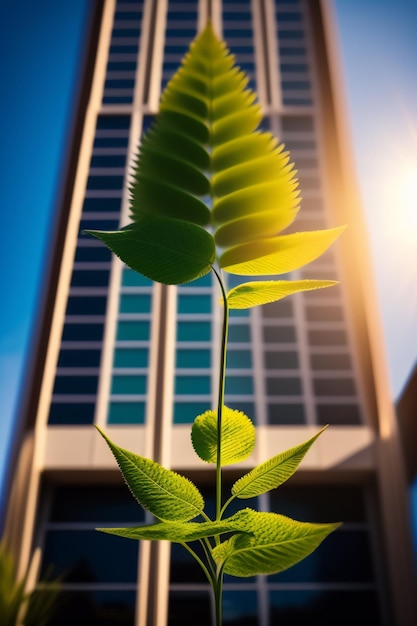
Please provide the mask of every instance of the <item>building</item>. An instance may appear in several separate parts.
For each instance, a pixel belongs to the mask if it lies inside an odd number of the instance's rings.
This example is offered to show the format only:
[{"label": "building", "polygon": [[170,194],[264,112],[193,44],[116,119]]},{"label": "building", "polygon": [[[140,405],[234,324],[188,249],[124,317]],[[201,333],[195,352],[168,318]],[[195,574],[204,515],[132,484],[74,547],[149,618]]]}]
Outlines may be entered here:
[{"label": "building", "polygon": [[[304,203],[295,227],[300,231],[348,223],[350,229],[330,252],[300,272],[300,277],[337,278],[339,287],[305,294],[231,317],[226,403],[253,416],[258,427],[258,445],[248,467],[302,441],[328,422],[330,427],[311,450],[296,477],[275,493],[261,497],[257,506],[308,521],[344,521],[343,526],[303,563],[277,576],[225,580],[225,625],[271,626],[282,623],[355,624],[411,626],[417,622],[406,485],[395,417],[388,385],[363,225],[350,162],[330,1],[309,0],[110,0],[95,3],[84,80],[85,87],[74,137],[39,336],[39,347],[22,416],[21,444],[10,494],[6,532],[17,553],[22,572],[39,546],[41,554],[39,572],[32,568],[33,579],[53,562],[57,572],[65,572],[64,595],[69,601],[56,623],[144,626],[213,625],[209,587],[184,550],[175,545],[136,543],[96,533],[94,527],[139,524],[147,518],[123,484],[113,459],[92,425],[102,425],[115,442],[193,477],[210,501],[213,491],[213,475],[194,455],[189,438],[190,422],[216,401],[214,359],[217,348],[217,295],[209,276],[178,289],[155,285],[122,267],[99,242],[80,234],[85,228],[114,229],[128,221],[127,173],[139,138],[157,110],[160,93],[199,29],[210,19],[236,55],[237,63],[250,75],[265,114],[264,123],[288,145],[299,172]],[[234,481],[239,469],[224,474]]]}]

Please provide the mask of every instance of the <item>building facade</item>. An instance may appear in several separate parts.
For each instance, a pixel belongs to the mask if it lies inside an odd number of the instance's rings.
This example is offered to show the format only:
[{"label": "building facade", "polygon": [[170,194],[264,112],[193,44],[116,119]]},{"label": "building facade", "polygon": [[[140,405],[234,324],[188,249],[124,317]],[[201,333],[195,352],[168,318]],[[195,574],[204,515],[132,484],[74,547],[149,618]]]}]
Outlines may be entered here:
[{"label": "building facade", "polygon": [[[414,588],[406,490],[397,430],[389,394],[359,204],[355,195],[340,90],[331,3],[311,0],[107,0],[96,3],[86,75],[85,106],[81,108],[60,222],[30,394],[22,416],[23,433],[6,529],[18,553],[22,572],[39,547],[40,565],[32,568],[33,581],[51,565],[63,576],[64,610],[52,624],[147,626],[214,626],[210,587],[185,550],[178,545],[138,543],[97,533],[95,527],[136,525],[150,521],[122,482],[114,460],[92,425],[101,425],[116,443],[190,476],[198,485],[210,506],[214,497],[213,472],[194,455],[189,434],[194,417],[215,405],[220,324],[219,295],[210,275],[187,285],[172,288],[158,285],[122,266],[99,241],[81,234],[85,228],[112,230],[128,223],[128,173],[141,135],[157,111],[159,97],[193,39],[209,18],[236,57],[236,62],[249,76],[264,111],[263,125],[285,142],[297,167],[303,199],[295,230],[312,230],[349,223],[348,233],[323,257],[297,273],[297,277],[337,279],[341,283],[332,289],[305,293],[259,308],[231,313],[225,404],[249,414],[257,426],[257,446],[245,469],[309,437],[325,424],[331,425],[309,453],[296,476],[287,485],[258,499],[258,509],[278,512],[306,521],[345,522],[309,559],[278,575],[239,579],[226,577],[224,589],[224,625],[273,626],[278,623],[363,624],[410,626],[415,623]],[[238,468],[225,471],[225,481],[233,482],[239,474]]]}]

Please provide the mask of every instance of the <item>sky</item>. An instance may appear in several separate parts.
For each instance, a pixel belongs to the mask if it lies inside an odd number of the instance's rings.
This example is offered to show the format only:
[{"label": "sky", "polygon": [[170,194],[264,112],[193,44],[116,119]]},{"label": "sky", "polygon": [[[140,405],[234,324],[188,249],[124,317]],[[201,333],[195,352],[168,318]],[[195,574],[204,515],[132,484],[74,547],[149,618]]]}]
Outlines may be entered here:
[{"label": "sky", "polygon": [[[25,366],[29,358],[46,263],[45,252],[53,229],[54,211],[60,191],[60,172],[65,162],[65,147],[70,136],[77,85],[76,77],[83,50],[83,36],[87,23],[89,0],[0,0],[0,82],[2,93],[0,100],[0,213],[3,225],[0,252],[0,486],[12,427],[20,396],[25,390]],[[334,12],[339,33],[340,63],[352,141],[353,155],[369,235],[393,398],[398,397],[417,359],[417,0],[334,0]]]}]

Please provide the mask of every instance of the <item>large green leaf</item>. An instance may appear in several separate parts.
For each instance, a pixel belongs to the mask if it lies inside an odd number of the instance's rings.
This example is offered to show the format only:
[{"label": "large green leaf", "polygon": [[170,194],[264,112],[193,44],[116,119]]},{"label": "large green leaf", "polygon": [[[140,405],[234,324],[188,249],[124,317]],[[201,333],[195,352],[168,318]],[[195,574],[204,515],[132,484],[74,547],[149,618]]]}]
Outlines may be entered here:
[{"label": "large green leaf", "polygon": [[235,515],[234,523],[248,534],[237,534],[214,548],[213,557],[219,565],[223,564],[225,573],[240,577],[247,577],[262,574],[272,574],[280,572],[294,565],[312,553],[328,535],[338,527],[340,523],[324,524],[319,524],[300,522],[275,513],[256,512],[250,509],[245,509]]},{"label": "large green leaf", "polygon": [[139,503],[156,517],[165,521],[187,521],[196,517],[203,512],[204,504],[203,497],[195,485],[185,477],[165,468],[153,461],[135,454],[114,444],[101,429],[97,429],[106,441],[116,460],[126,482],[132,493]]},{"label": "large green leaf", "polygon": [[[241,461],[247,458],[252,453],[255,443],[255,428],[252,422],[243,412],[231,409],[224,405],[222,415],[221,464],[223,466],[233,464]],[[217,411],[209,410],[198,416],[193,422],[191,434],[192,442],[194,448],[198,456],[203,460],[209,463],[216,463],[217,457],[217,435],[218,431],[217,424]]]},{"label": "large green leaf", "polygon": [[137,540],[168,540],[172,542],[182,543],[237,531],[242,532],[233,522],[233,517],[223,521],[214,521],[198,523],[194,522],[163,522],[151,525],[127,528],[98,528],[99,531],[110,534]]},{"label": "large green leaf", "polygon": [[215,251],[213,238],[209,233],[200,227],[183,220],[177,220],[146,214],[142,214],[136,222],[118,231],[107,232],[101,231],[85,231],[103,241],[126,265],[151,279],[164,284],[180,284],[194,280],[206,274],[210,271],[215,258]]},{"label": "large green leaf", "polygon": [[322,280],[309,280],[282,281],[257,281],[244,283],[230,290],[227,295],[228,306],[232,309],[245,309],[264,304],[274,302],[292,294],[303,291],[320,289],[336,285],[338,281]]},{"label": "large green leaf", "polygon": [[278,487],[286,481],[294,474],[305,455],[312,445],[327,427],[327,425],[307,441],[283,452],[256,467],[248,473],[235,482],[232,488],[232,494],[237,497],[243,499],[255,497]]},{"label": "large green leaf", "polygon": [[[191,45],[179,69],[170,81],[162,95],[158,115],[142,140],[134,166],[130,184],[130,207],[133,224],[117,232],[86,231],[100,239],[133,269],[157,281],[168,284],[181,284],[208,273],[216,255],[222,268],[232,273],[251,275],[284,273],[302,266],[317,257],[333,242],[339,231],[326,231],[279,236],[295,219],[300,203],[300,194],[295,170],[284,147],[270,133],[257,129],[263,116],[255,93],[248,88],[248,77],[234,65],[234,58],[209,24]],[[216,246],[211,237],[198,226],[210,227]]]},{"label": "large green leaf", "polygon": [[336,240],[346,227],[339,227],[320,231],[311,231],[295,233],[243,243],[226,250],[219,259],[220,266],[227,272],[240,275],[269,275],[287,273],[295,270],[313,261],[326,251],[331,244]]}]

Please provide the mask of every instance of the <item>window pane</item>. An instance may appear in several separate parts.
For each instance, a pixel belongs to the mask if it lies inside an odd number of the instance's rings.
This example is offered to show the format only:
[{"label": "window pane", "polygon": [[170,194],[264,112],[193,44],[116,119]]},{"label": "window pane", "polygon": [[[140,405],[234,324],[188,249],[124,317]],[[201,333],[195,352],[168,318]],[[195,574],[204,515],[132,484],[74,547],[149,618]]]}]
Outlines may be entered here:
[{"label": "window pane", "polygon": [[227,368],[252,368],[252,355],[251,351],[247,350],[229,350],[227,356]]},{"label": "window pane", "polygon": [[226,377],[225,392],[226,394],[237,395],[245,395],[253,393],[253,382],[252,377],[246,376],[230,376],[230,375]]},{"label": "window pane", "polygon": [[211,378],[208,376],[178,376],[177,374],[175,381],[175,393],[179,395],[184,394],[202,394],[206,395],[211,393]]},{"label": "window pane", "polygon": [[210,350],[194,350],[178,349],[176,353],[176,368],[211,368],[211,354]]},{"label": "window pane", "polygon": [[282,351],[276,352],[265,352],[264,359],[265,357],[265,365],[267,369],[294,369],[298,368],[299,362],[298,355],[296,352]]},{"label": "window pane", "polygon": [[211,326],[210,322],[191,322],[178,322],[177,331],[177,341],[209,341],[211,337]]},{"label": "window pane", "polygon": [[122,348],[116,348],[114,355],[114,368],[136,368],[147,367],[148,363],[148,349]]},{"label": "window pane", "polygon": [[94,420],[95,402],[87,403],[78,402],[78,403],[67,403],[52,402],[49,415],[49,424],[55,425],[62,424],[80,425],[87,424],[92,424]]},{"label": "window pane", "polygon": [[301,404],[292,404],[270,403],[268,406],[268,422],[273,425],[286,424],[301,424],[305,423],[305,417],[304,406]]},{"label": "window pane", "polygon": [[107,422],[110,424],[143,424],[145,420],[145,404],[142,402],[110,402]]},{"label": "window pane", "polygon": [[136,313],[149,312],[151,308],[151,299],[150,295],[138,294],[122,294],[120,298],[120,313]]},{"label": "window pane", "polygon": [[132,545],[132,542],[125,541],[121,538],[104,534],[93,529],[89,530],[51,530],[47,532],[44,554],[44,563],[53,565],[53,576],[63,574],[65,582],[103,583],[108,582],[135,582],[137,575],[138,544]]},{"label": "window pane", "polygon": [[119,321],[117,328],[117,340],[136,340],[136,341],[149,339],[149,335],[150,325],[148,321]]},{"label": "window pane", "polygon": [[263,330],[263,338],[265,343],[273,342],[282,343],[292,343],[296,341],[295,329],[294,327],[274,326],[265,326]]},{"label": "window pane", "polygon": [[59,597],[59,608],[56,614],[48,624],[50,626],[102,626],[134,626],[136,595],[134,591],[113,590],[99,591],[76,591],[62,590]]},{"label": "window pane", "polygon": [[139,523],[144,521],[144,510],[136,501],[126,486],[81,485],[69,486],[60,485],[55,490],[51,515],[51,522],[91,522],[95,525],[100,524],[121,522],[127,525],[131,522]]},{"label": "window pane", "polygon": [[210,402],[209,401],[205,402],[174,402],[174,423],[180,424],[181,423],[191,423],[194,421],[195,417],[201,414],[210,409]]},{"label": "window pane", "polygon": [[211,313],[211,295],[186,295],[180,294],[178,297],[178,313]]},{"label": "window pane", "polygon": [[229,342],[250,342],[250,328],[248,325],[238,324],[230,325],[229,332]]},{"label": "window pane", "polygon": [[148,278],[133,270],[124,268],[122,278],[122,286],[148,286],[154,283]]},{"label": "window pane", "polygon": [[127,394],[131,395],[146,394],[147,376],[131,375],[114,375],[112,381],[111,394]]}]

